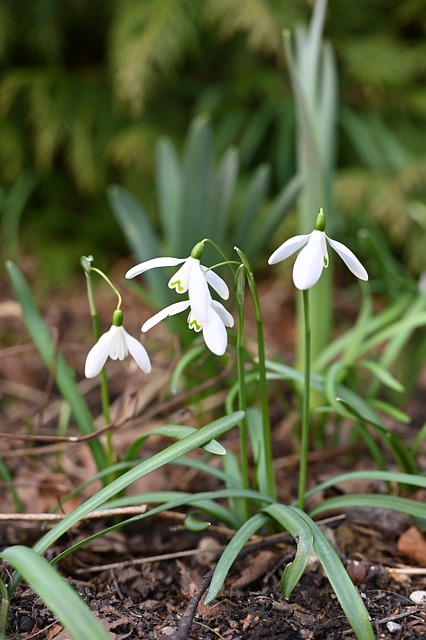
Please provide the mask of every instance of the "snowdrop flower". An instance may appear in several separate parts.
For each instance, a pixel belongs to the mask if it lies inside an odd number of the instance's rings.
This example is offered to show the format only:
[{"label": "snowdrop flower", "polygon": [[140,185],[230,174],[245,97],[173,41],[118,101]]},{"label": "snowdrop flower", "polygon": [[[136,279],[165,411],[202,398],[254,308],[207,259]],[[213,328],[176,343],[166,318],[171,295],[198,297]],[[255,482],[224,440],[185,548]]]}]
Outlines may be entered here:
[{"label": "snowdrop flower", "polygon": [[306,235],[297,235],[284,242],[269,258],[268,263],[275,264],[290,256],[298,250],[303,247],[295,262],[293,270],[293,280],[296,287],[301,290],[309,289],[316,284],[320,277],[323,269],[328,267],[329,261],[327,247],[327,243],[335,250],[352,273],[361,280],[368,280],[368,275],[366,270],[351,250],[341,243],[328,237],[325,232],[325,216],[321,208],[316,221],[314,231]]},{"label": "snowdrop flower", "polygon": [[202,331],[204,340],[208,348],[216,355],[223,355],[227,347],[227,336],[226,327],[232,327],[234,323],[233,317],[225,308],[222,304],[212,299],[208,291],[209,304],[208,304],[206,320],[202,321],[197,315],[192,306],[190,300],[181,301],[173,304],[160,311],[144,323],[141,329],[144,333],[167,317],[175,315],[189,308],[190,312],[188,316],[188,327],[197,332]]},{"label": "snowdrop flower", "polygon": [[113,315],[113,322],[111,328],[99,338],[98,342],[92,347],[87,356],[85,366],[85,374],[87,378],[92,378],[99,374],[104,366],[108,356],[114,360],[123,360],[130,352],[139,368],[146,373],[151,372],[151,365],[149,357],[143,345],[126,331],[122,325],[123,319],[123,312],[118,308]]},{"label": "snowdrop flower", "polygon": [[200,263],[200,258],[205,245],[201,241],[193,249],[190,256],[186,258],[161,257],[152,259],[134,266],[125,274],[125,278],[132,278],[153,268],[160,267],[182,265],[170,279],[168,283],[169,288],[174,289],[180,294],[188,292],[191,309],[202,324],[208,323],[211,298],[208,288],[208,284],[224,299],[228,299],[229,291],[225,282],[217,274]]}]

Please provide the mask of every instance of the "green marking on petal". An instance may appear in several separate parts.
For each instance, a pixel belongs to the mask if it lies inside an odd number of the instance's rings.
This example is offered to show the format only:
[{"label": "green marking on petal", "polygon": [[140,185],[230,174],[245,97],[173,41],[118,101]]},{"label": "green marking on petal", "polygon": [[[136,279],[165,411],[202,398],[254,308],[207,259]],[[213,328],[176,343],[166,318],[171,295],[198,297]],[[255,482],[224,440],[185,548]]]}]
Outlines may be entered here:
[{"label": "green marking on petal", "polygon": [[184,292],[184,288],[180,279],[176,280],[170,281],[170,288],[176,288],[177,292],[182,293]]},{"label": "green marking on petal", "polygon": [[196,320],[198,319],[193,318],[188,324],[189,328],[193,329],[197,332],[201,331],[202,328],[200,323]]}]

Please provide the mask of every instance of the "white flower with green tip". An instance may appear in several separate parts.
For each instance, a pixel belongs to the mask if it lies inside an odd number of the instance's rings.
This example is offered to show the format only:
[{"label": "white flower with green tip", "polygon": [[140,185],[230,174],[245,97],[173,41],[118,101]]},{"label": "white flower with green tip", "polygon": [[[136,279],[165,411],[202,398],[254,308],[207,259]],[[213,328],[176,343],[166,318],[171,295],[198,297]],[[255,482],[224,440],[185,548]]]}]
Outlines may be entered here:
[{"label": "white flower with green tip", "polygon": [[197,315],[192,307],[190,300],[175,303],[165,308],[146,321],[143,325],[141,331],[146,332],[167,317],[175,315],[190,308],[188,318],[188,327],[197,332],[202,331],[204,340],[209,350],[216,355],[223,355],[227,347],[227,336],[226,327],[232,327],[234,323],[233,317],[225,308],[222,304],[212,299],[208,292],[209,301],[206,320],[202,321]]},{"label": "white flower with green tip", "polygon": [[329,261],[327,247],[327,243],[333,248],[353,274],[360,279],[366,281],[368,277],[367,271],[351,250],[341,243],[328,237],[325,232],[325,217],[321,208],[314,229],[310,234],[295,236],[286,241],[269,257],[268,264],[275,264],[287,258],[303,247],[295,262],[293,270],[293,280],[296,287],[301,290],[307,290],[316,284],[320,277],[323,269],[328,267]]},{"label": "white flower with green tip", "polygon": [[169,288],[175,289],[177,293],[182,294],[188,292],[190,305],[197,318],[205,325],[208,321],[209,308],[211,297],[208,288],[208,284],[224,299],[228,299],[229,295],[229,291],[227,286],[223,279],[214,272],[201,264],[200,259],[204,247],[204,243],[200,242],[193,249],[190,256],[186,258],[161,257],[152,259],[137,265],[128,270],[124,277],[129,279],[141,274],[153,268],[182,265],[178,270],[170,279],[168,283]]},{"label": "white flower with green tip", "polygon": [[107,332],[103,334],[89,352],[86,359],[85,368],[85,377],[92,378],[99,374],[104,366],[108,357],[114,360],[123,360],[130,353],[140,369],[146,373],[151,372],[151,365],[149,357],[143,345],[126,331],[122,325],[123,319],[123,312],[118,308],[114,313],[112,326]]}]

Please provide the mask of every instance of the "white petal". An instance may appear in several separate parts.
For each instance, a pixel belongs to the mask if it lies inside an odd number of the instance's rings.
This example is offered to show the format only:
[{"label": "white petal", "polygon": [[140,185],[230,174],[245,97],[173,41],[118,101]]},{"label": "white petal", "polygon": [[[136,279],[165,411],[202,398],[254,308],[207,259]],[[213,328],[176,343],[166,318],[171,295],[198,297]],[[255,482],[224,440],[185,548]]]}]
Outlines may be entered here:
[{"label": "white petal", "polygon": [[185,259],[184,263],[180,269],[171,277],[168,283],[169,288],[175,289],[178,294],[185,293],[188,289],[192,273],[193,267],[199,265],[194,265],[195,260],[190,257]]},{"label": "white petal", "polygon": [[141,343],[127,332],[123,326],[123,332],[126,342],[128,349],[130,353],[141,370],[148,374],[151,370],[151,363],[147,352]]},{"label": "white petal", "polygon": [[177,314],[186,309],[190,306],[190,300],[186,300],[181,302],[175,303],[167,307],[156,314],[146,321],[143,325],[141,329],[144,333],[167,317]]},{"label": "white petal", "polygon": [[303,246],[309,241],[311,234],[305,235],[298,235],[291,238],[284,242],[270,257],[267,264],[274,264],[279,262],[290,256]]},{"label": "white petal", "polygon": [[89,352],[86,359],[85,366],[85,376],[88,378],[92,378],[99,374],[105,364],[109,354],[113,336],[112,329],[115,327],[111,327],[109,331],[103,334]]},{"label": "white petal", "polygon": [[129,279],[141,274],[153,268],[160,267],[171,266],[175,266],[182,263],[186,260],[185,258],[181,259],[170,257],[159,257],[141,263],[131,268],[124,276]]},{"label": "white petal", "polygon": [[296,287],[301,290],[305,290],[311,288],[320,278],[324,265],[324,251],[323,247],[324,233],[319,231],[314,231],[310,236],[308,243],[302,250],[298,256],[294,265],[293,272],[293,280]]},{"label": "white petal", "polygon": [[341,258],[352,273],[357,277],[362,280],[368,281],[368,274],[366,270],[361,263],[356,257],[353,252],[340,242],[330,239],[327,235],[327,239],[332,248],[336,251]]},{"label": "white petal", "polygon": [[198,320],[203,324],[207,323],[210,305],[212,300],[206,279],[200,265],[199,264],[193,266],[190,277],[188,290],[189,294],[189,298],[191,305],[191,309]]},{"label": "white petal", "polygon": [[201,268],[208,283],[221,297],[225,300],[229,298],[229,290],[227,285],[223,279],[217,274],[212,270],[207,270],[209,269],[201,264]]},{"label": "white petal", "polygon": [[233,327],[234,323],[234,319],[233,317],[222,304],[218,302],[213,300],[212,302],[212,306],[214,310],[219,316],[226,327]]},{"label": "white petal", "polygon": [[128,350],[126,342],[124,328],[121,326],[113,326],[110,331],[112,336],[109,355],[111,359],[116,360],[123,360],[128,354]]},{"label": "white petal", "polygon": [[213,308],[210,308],[209,319],[208,323],[203,328],[203,337],[206,344],[210,351],[216,355],[222,355],[225,353],[227,345],[227,335],[225,326],[220,317]]}]

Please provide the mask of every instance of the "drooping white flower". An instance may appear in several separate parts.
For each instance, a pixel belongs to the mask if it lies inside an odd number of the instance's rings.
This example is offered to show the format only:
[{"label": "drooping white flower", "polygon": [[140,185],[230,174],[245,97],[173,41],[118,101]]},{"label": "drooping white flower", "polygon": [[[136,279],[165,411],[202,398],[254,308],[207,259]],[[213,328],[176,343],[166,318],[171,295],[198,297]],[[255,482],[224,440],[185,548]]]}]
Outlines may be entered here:
[{"label": "drooping white flower", "polygon": [[188,316],[188,327],[197,332],[202,331],[204,340],[209,350],[216,355],[223,355],[227,347],[227,336],[226,327],[232,327],[234,323],[233,317],[225,308],[222,304],[212,299],[209,293],[209,304],[207,310],[207,316],[205,322],[200,319],[192,307],[190,299],[176,303],[165,308],[153,316],[144,323],[141,329],[144,333],[167,317],[175,315],[187,309],[191,309]]},{"label": "drooping white flower", "polygon": [[294,236],[286,241],[269,257],[268,264],[275,264],[287,258],[303,247],[295,262],[293,270],[293,282],[298,289],[305,290],[314,286],[319,279],[323,269],[328,267],[329,261],[327,247],[327,242],[341,258],[352,273],[361,280],[368,280],[368,275],[366,270],[351,250],[341,243],[328,237],[325,232],[325,218],[321,208],[314,229],[310,234]]},{"label": "drooping white flower", "polygon": [[152,259],[132,267],[125,275],[126,278],[132,278],[145,272],[153,268],[159,267],[183,265],[178,270],[170,279],[168,283],[169,288],[175,289],[177,293],[182,294],[188,292],[191,308],[204,325],[208,320],[209,307],[211,297],[208,288],[208,284],[224,299],[228,299],[229,295],[229,291],[225,281],[213,271],[204,266],[200,262],[201,253],[204,247],[204,243],[198,243],[192,251],[190,256],[186,258],[161,257]]},{"label": "drooping white flower", "polygon": [[103,334],[89,352],[86,359],[85,368],[85,377],[92,378],[99,374],[104,366],[108,357],[114,360],[123,360],[130,353],[141,370],[148,374],[151,370],[151,365],[149,357],[143,345],[126,331],[122,325],[123,316],[122,311],[118,309],[114,313],[112,326],[107,332]]}]

